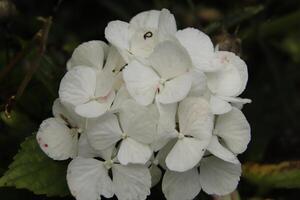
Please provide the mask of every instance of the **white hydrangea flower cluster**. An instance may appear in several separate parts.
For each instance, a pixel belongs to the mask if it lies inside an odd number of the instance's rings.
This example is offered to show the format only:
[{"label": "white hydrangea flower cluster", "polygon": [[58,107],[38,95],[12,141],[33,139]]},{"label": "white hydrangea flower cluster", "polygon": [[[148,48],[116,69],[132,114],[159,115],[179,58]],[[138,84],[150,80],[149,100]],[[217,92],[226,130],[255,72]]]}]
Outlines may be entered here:
[{"label": "white hydrangea flower cluster", "polygon": [[162,190],[167,200],[191,200],[202,190],[209,194],[224,195],[233,191],[237,186],[241,173],[241,165],[236,156],[245,151],[250,140],[250,127],[240,108],[251,100],[238,98],[245,89],[248,77],[246,63],[233,53],[216,50],[208,36],[199,30],[192,28],[177,30],[174,16],[166,9],[142,12],[132,18],[129,23],[121,21],[111,21],[105,29],[105,35],[109,45],[101,41],[85,42],[77,47],[67,65],[68,71],[62,79],[59,90],[59,98],[53,104],[53,117],[43,121],[37,134],[37,140],[41,148],[47,155],[55,160],[73,159],[68,166],[67,181],[72,195],[78,200],[99,200],[102,196],[109,198],[116,195],[119,200],[144,200],[150,193],[150,189],[162,179]]}]

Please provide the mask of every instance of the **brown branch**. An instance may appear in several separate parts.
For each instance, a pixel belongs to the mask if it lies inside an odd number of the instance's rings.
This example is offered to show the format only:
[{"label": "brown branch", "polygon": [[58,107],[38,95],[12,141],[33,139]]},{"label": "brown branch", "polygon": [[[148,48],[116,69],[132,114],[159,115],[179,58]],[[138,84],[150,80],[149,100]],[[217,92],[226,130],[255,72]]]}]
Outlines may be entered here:
[{"label": "brown branch", "polygon": [[[37,41],[39,45],[38,46],[38,52],[37,58],[31,65],[31,67],[27,73],[19,86],[17,91],[16,94],[11,96],[8,100],[5,106],[5,111],[6,117],[10,118],[10,114],[13,107],[16,102],[23,94],[26,88],[33,76],[36,71],[40,65],[41,58],[42,58],[45,52],[48,38],[49,31],[52,24],[52,18],[51,16],[47,18],[39,18],[39,20],[43,21],[43,27],[38,31],[33,39],[33,41]],[[24,53],[22,53],[14,59],[16,60],[11,62],[12,63],[9,67],[11,68],[23,57]]]}]

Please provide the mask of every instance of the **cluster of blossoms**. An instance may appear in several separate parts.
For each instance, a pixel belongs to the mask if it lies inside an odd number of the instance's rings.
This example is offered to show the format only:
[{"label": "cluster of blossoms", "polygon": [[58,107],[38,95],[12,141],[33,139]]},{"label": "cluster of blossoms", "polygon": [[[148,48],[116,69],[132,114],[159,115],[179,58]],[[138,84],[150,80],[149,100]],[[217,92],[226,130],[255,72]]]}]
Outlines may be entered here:
[{"label": "cluster of blossoms", "polygon": [[202,190],[209,194],[224,195],[233,191],[237,186],[241,173],[241,165],[236,156],[245,151],[250,140],[250,127],[241,110],[242,105],[251,101],[237,97],[244,91],[248,78],[247,67],[243,60],[233,53],[225,51],[218,51],[205,33],[193,28],[177,30],[174,16],[166,9],[143,12],[132,18],[129,23],[121,21],[111,21],[105,29],[105,36],[109,44],[99,41],[91,41],[83,43],[76,48],[67,64],[67,71],[60,84],[59,97],[53,104],[53,117],[43,121],[37,134],[37,140],[41,148],[47,155],[55,160],[72,159],[68,167],[66,178],[72,195],[78,200],[99,200],[102,196],[109,198],[115,195],[120,200],[144,200],[150,193],[150,189],[162,179],[162,190],[167,200],[191,200]]}]

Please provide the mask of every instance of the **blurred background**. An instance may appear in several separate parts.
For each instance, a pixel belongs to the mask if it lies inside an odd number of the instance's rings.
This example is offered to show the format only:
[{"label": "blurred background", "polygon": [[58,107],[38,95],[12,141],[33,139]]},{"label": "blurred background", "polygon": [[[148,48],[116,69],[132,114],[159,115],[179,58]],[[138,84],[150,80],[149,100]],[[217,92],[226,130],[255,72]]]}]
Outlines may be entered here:
[{"label": "blurred background", "polygon": [[[221,49],[236,52],[248,63],[249,79],[247,88],[241,97],[251,98],[253,102],[244,108],[244,112],[252,127],[252,140],[247,151],[240,158],[244,166],[243,177],[236,193],[227,199],[238,200],[238,192],[241,199],[251,199],[255,200],[266,199],[299,199],[300,191],[300,61],[300,1],[296,0],[157,0],[128,0],[124,1],[110,0],[71,1],[67,0],[0,0],[0,102],[1,106],[0,131],[0,177],[4,174],[24,139],[36,131],[42,120],[51,116],[51,109],[53,101],[57,96],[59,82],[66,70],[65,65],[73,50],[78,44],[90,40],[104,40],[104,29],[109,21],[117,19],[127,21],[136,14],[145,10],[167,8],[175,15],[179,29],[189,26],[198,28],[210,35],[215,44],[219,44]],[[0,199],[11,200],[45,200],[74,199],[68,196],[62,197],[47,197],[41,193],[36,194],[25,189],[16,189],[12,187],[0,187]],[[149,199],[164,199],[159,187],[155,187]],[[201,194],[195,199],[211,199],[214,198]],[[52,24],[49,17],[52,16]]]}]

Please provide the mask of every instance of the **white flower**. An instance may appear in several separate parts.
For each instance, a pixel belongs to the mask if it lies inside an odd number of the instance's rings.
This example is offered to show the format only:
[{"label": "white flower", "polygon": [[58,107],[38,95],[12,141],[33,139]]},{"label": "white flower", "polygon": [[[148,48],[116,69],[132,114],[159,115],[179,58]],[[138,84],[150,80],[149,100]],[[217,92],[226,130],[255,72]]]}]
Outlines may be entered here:
[{"label": "white flower", "polygon": [[230,193],[235,190],[239,181],[241,173],[241,167],[240,163],[233,164],[222,160],[212,156],[201,159],[199,168],[195,167],[187,171],[183,172],[176,172],[168,170],[165,173],[162,183],[162,189],[165,196],[168,200],[190,200],[195,198],[202,188],[206,193],[210,194],[221,195],[225,195]]},{"label": "white flower", "polygon": [[85,127],[85,119],[80,117],[75,114],[69,106],[64,106],[61,104],[59,99],[56,99],[53,105],[53,113],[54,117],[44,120],[41,124],[36,136],[38,143],[43,151],[50,157],[55,160],[64,160],[69,158],[73,158],[77,156],[78,148],[78,135],[84,131]]},{"label": "white flower", "polygon": [[231,110],[232,106],[227,102],[240,103],[248,103],[252,102],[248,99],[237,98],[244,90],[246,86],[248,78],[247,66],[246,66],[245,62],[233,53],[224,51],[217,51],[212,61],[213,65],[220,70],[214,71],[216,72],[207,73],[207,83],[208,87],[212,93],[211,99],[210,101],[212,108],[214,114],[222,114],[227,112]]},{"label": "white flower", "polygon": [[192,77],[188,70],[192,67],[189,57],[184,50],[178,45],[170,41],[165,41],[156,46],[154,51],[149,58],[149,66],[141,63],[135,60],[129,63],[127,67],[123,71],[123,77],[129,93],[136,101],[142,105],[148,105],[152,103],[156,96],[157,101],[164,104],[174,103],[180,101],[185,98],[190,90],[192,82]]},{"label": "white flower", "polygon": [[212,135],[213,123],[214,117],[210,110],[209,105],[205,99],[199,98],[193,98],[189,97],[182,101],[179,105],[178,111],[179,125],[179,131],[177,134],[177,140],[175,144],[171,150],[168,154],[165,161],[168,168],[173,171],[183,172],[188,170],[194,167],[201,159],[210,141]]},{"label": "white flower", "polygon": [[231,111],[225,114],[220,115],[216,118],[215,127],[211,141],[208,147],[208,151],[209,151],[214,155],[228,162],[238,163],[236,156],[238,154],[243,153],[246,149],[251,137],[250,132],[250,126],[242,112],[238,109],[233,107]]},{"label": "white flower", "polygon": [[[131,164],[126,166],[120,165],[116,159],[112,157],[112,149],[107,149],[101,156],[105,161],[100,161],[93,158],[89,158],[77,157],[68,165],[67,178],[68,185],[73,196],[78,200],[101,200],[100,194],[101,195],[107,198],[111,198],[115,194],[119,200],[144,200],[150,194],[151,180],[151,176],[147,167],[142,165],[137,165]],[[110,169],[112,173],[112,177],[109,176]]]},{"label": "white flower", "polygon": [[198,70],[206,73],[207,79],[207,85],[212,94],[210,101],[211,106],[214,114],[222,114],[228,112],[233,107],[228,102],[250,103],[250,100],[237,98],[244,90],[246,86],[248,78],[247,66],[246,63],[233,53],[225,51],[215,51],[213,44],[210,39],[205,33],[193,28],[187,28],[177,32],[176,37],[181,44],[186,49],[190,56],[194,66]]},{"label": "white flower", "polygon": [[121,140],[117,156],[120,163],[126,165],[129,163],[138,163],[145,164],[150,158],[152,154],[152,150],[149,145],[153,142],[154,135],[156,130],[157,120],[155,115],[153,111],[146,107],[136,104],[133,100],[127,101],[122,105],[122,109],[118,117],[114,114],[109,113],[100,118],[94,121],[90,121],[87,129],[87,133],[89,141],[92,147],[97,150],[102,150],[114,145]]},{"label": "white flower", "polygon": [[66,73],[61,82],[59,90],[59,95],[61,99],[62,103],[71,103],[75,108],[75,112],[84,117],[91,118],[97,117],[108,111],[111,105],[115,95],[114,86],[117,78],[114,69],[123,63],[120,55],[116,54],[114,48],[110,48],[105,66],[103,68],[104,60],[106,59],[105,54],[105,49],[103,46],[103,42],[97,41],[91,41],[93,42],[88,42],[81,45],[75,50],[69,62],[70,70]]},{"label": "white flower", "polygon": [[117,20],[110,22],[107,26],[105,30],[105,36],[108,41],[119,49],[124,58],[127,62],[131,60],[131,58],[145,58],[149,56],[152,52],[157,43],[166,39],[171,35],[175,34],[177,29],[175,19],[173,15],[166,9],[162,9],[162,11],[152,10],[140,13],[131,19],[129,23]]}]

